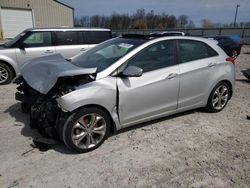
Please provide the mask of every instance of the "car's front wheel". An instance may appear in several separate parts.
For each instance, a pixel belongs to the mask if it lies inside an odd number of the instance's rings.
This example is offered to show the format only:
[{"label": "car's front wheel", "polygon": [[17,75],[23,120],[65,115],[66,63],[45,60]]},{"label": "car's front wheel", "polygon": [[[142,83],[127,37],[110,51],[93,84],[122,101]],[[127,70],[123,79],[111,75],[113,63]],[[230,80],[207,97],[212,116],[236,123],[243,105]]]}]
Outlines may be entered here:
[{"label": "car's front wheel", "polygon": [[207,107],[206,107],[208,111],[213,112],[218,112],[222,110],[227,104],[230,98],[231,94],[232,94],[230,89],[227,83],[223,82],[220,82],[215,86],[210,95],[208,100]]},{"label": "car's front wheel", "polygon": [[69,148],[74,151],[83,153],[91,151],[95,149],[101,145],[109,135],[110,127],[110,119],[107,113],[100,109],[95,107],[90,107],[86,108],[80,109],[71,114],[68,119],[64,125],[62,132],[62,137],[65,144]]}]

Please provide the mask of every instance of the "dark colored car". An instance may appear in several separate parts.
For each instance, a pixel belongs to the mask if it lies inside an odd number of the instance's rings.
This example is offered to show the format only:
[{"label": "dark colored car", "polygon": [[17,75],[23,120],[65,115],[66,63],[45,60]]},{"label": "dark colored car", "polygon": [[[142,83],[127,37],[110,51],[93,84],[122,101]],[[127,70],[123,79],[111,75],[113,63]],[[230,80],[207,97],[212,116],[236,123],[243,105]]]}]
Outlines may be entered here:
[{"label": "dark colored car", "polygon": [[240,53],[243,45],[243,41],[240,36],[236,35],[233,35],[229,36],[210,36],[205,38],[211,38],[218,41],[218,45],[225,51],[228,56],[236,58]]}]

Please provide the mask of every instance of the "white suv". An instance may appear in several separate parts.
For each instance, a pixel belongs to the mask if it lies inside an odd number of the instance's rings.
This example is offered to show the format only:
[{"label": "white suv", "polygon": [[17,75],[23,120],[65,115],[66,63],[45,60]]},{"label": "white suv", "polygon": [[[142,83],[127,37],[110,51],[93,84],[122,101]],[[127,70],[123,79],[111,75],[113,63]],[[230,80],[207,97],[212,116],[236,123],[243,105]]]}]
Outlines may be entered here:
[{"label": "white suv", "polygon": [[0,46],[0,85],[10,83],[13,78],[19,74],[20,70],[20,66],[25,62],[36,57],[39,57],[57,53],[59,53],[66,59],[70,58],[81,52],[83,52],[99,43],[109,39],[113,36],[112,35],[111,30],[107,29],[89,28],[39,28],[35,29],[28,29],[24,31],[18,35],[12,40]]}]

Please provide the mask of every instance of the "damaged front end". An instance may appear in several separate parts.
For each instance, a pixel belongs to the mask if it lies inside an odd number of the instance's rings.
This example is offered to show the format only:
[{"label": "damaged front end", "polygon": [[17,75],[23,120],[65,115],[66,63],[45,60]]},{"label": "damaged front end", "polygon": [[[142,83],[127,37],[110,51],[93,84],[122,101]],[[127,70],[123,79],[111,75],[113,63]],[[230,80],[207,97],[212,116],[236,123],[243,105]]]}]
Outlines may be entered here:
[{"label": "damaged front end", "polygon": [[47,94],[43,94],[37,91],[28,85],[26,81],[21,76],[14,82],[19,85],[17,88],[16,96],[16,100],[21,101],[21,109],[26,113],[30,113],[30,124],[31,128],[37,128],[40,134],[44,136],[54,138],[58,138],[58,128],[65,120],[68,116],[68,113],[61,110],[56,101],[56,99],[62,96],[75,90],[78,86],[94,81],[91,77],[87,75],[82,75],[80,76],[59,78],[56,84]]},{"label": "damaged front end", "polygon": [[[46,62],[36,63],[36,61],[32,61],[33,64],[26,65],[22,69],[22,76],[16,79],[14,83],[18,85],[16,94],[15,96],[16,100],[21,101],[21,109],[26,113],[30,114],[30,128],[37,128],[39,132],[42,136],[51,138],[58,139],[60,134],[58,134],[60,130],[61,124],[64,123],[69,114],[68,112],[63,112],[57,103],[56,99],[61,97],[73,91],[78,87],[87,83],[91,82],[95,80],[95,70],[88,71],[77,68],[73,65],[61,58],[56,61],[50,61],[46,60]],[[64,65],[64,68],[60,67]],[[78,69],[83,71],[76,70]]]}]

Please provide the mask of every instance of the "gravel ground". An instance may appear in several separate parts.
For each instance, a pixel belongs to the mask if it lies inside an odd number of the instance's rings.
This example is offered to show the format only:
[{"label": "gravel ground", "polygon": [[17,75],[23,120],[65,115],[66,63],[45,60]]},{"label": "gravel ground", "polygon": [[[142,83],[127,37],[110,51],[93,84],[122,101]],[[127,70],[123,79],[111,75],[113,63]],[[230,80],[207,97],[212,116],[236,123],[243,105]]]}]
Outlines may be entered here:
[{"label": "gravel ground", "polygon": [[236,65],[237,78],[234,96],[223,111],[218,113],[207,113],[200,110],[191,111],[151,122],[125,130],[111,137],[99,148],[92,152],[84,154],[73,154],[62,145],[53,146],[50,150],[43,152],[33,147],[32,140],[38,134],[29,128],[28,116],[20,111],[20,103],[14,100],[15,85],[0,86],[0,144],[0,187],[61,187],[73,188],[79,187],[178,187],[250,187],[250,122],[246,116],[250,114],[250,82],[242,75],[241,70],[250,69],[250,46],[245,46],[237,60]]}]

